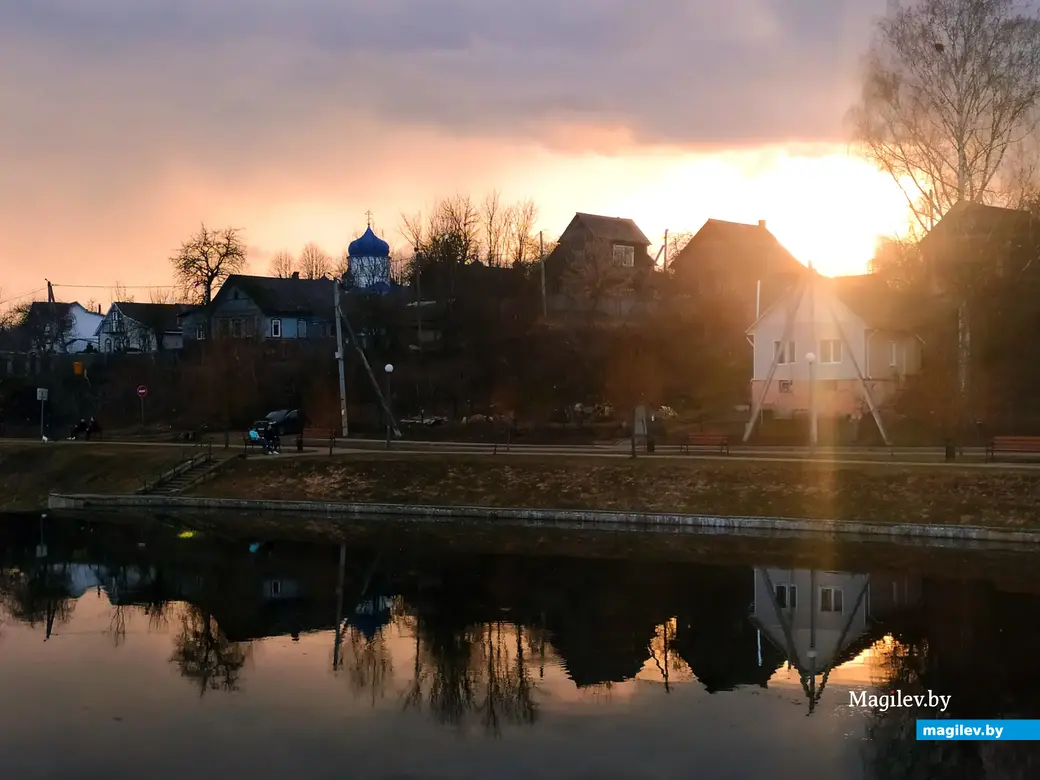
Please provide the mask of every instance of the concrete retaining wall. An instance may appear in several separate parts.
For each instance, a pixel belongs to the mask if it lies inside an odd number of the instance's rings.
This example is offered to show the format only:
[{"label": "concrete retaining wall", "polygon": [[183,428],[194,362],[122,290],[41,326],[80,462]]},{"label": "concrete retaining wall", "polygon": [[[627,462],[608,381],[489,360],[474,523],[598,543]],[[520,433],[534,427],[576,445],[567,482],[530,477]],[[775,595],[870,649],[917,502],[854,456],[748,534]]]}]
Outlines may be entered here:
[{"label": "concrete retaining wall", "polygon": [[175,509],[311,513],[349,518],[367,518],[384,517],[447,520],[451,519],[556,522],[595,527],[652,527],[657,529],[698,528],[720,531],[737,530],[774,531],[892,537],[1040,543],[1040,532],[1003,530],[969,526],[926,524],[894,524],[760,517],[733,517],[632,512],[529,509],[521,508],[457,507],[315,501],[281,501],[198,497],[192,496],[60,494],[51,493],[48,502],[49,508],[54,510]]}]

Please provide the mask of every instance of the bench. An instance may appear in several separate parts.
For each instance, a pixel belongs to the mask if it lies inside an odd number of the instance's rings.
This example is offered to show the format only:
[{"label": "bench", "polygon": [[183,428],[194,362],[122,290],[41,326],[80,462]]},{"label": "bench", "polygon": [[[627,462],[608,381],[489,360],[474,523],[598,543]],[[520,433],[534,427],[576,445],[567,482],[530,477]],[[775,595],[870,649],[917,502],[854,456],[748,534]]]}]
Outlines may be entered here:
[{"label": "bench", "polygon": [[998,453],[1031,454],[1040,455],[1040,436],[996,436],[989,441],[986,450],[986,462],[994,461]]},{"label": "bench", "polygon": [[726,435],[709,433],[694,433],[686,435],[680,442],[679,447],[680,453],[684,452],[689,454],[692,447],[705,447],[718,448],[719,452],[728,456],[730,454],[729,445],[729,440]]},{"label": "bench", "polygon": [[305,428],[296,436],[296,446],[297,452],[303,452],[304,441],[311,441],[320,442],[327,445],[331,456],[336,444],[336,437],[334,429],[318,428]]},{"label": "bench", "polygon": [[249,431],[244,431],[242,435],[244,450],[247,454],[250,448],[258,448],[263,449],[265,445],[265,440],[261,437],[256,439],[252,439],[249,434]]}]

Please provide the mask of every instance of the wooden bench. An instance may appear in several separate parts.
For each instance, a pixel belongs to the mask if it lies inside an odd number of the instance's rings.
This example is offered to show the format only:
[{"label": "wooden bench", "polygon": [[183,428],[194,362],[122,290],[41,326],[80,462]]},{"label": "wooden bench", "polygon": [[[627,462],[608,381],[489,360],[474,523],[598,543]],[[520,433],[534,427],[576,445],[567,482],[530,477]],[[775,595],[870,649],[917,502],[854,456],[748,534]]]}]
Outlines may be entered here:
[{"label": "wooden bench", "polygon": [[680,441],[679,448],[680,453],[684,452],[689,454],[692,447],[706,447],[717,448],[721,454],[729,455],[729,440],[727,436],[722,434],[706,433],[692,433],[687,435]]},{"label": "wooden bench", "polygon": [[303,428],[296,438],[296,446],[297,452],[302,452],[305,441],[321,442],[323,445],[327,444],[330,456],[332,454],[336,444],[336,435],[334,429],[318,428]]},{"label": "wooden bench", "polygon": [[986,448],[986,462],[994,461],[998,453],[1031,454],[1040,455],[1040,436],[996,436],[991,439]]}]

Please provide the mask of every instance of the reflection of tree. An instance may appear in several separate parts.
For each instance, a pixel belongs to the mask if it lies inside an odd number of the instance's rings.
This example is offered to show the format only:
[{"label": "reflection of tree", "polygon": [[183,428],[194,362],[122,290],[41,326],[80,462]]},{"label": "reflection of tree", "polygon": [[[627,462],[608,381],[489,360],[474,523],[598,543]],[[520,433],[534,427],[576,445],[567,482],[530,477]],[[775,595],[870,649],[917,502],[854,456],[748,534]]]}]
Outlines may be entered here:
[{"label": "reflection of tree", "polygon": [[664,623],[657,626],[655,630],[655,635],[650,641],[648,647],[650,655],[656,666],[664,683],[666,692],[670,692],[670,683],[673,675],[678,675],[681,680],[689,680],[693,678],[693,674],[688,665],[674,649],[677,630],[677,622],[675,618],[671,618]]},{"label": "reflection of tree", "polygon": [[120,604],[115,604],[112,608],[109,627],[109,632],[113,637],[113,641],[116,647],[120,646],[125,642],[127,611],[124,605]]},{"label": "reflection of tree", "polygon": [[381,629],[371,636],[353,626],[346,628],[350,653],[350,661],[346,669],[351,690],[358,696],[366,690],[371,693],[371,702],[374,707],[376,699],[384,696],[387,687],[393,678],[393,662],[385,636],[385,631]]},{"label": "reflection of tree", "polygon": [[423,619],[416,622],[413,679],[405,693],[405,707],[420,709],[425,705],[436,720],[445,725],[462,728],[470,716],[477,715],[486,732],[498,736],[503,724],[527,725],[535,723],[537,712],[534,696],[535,684],[529,677],[527,655],[532,649],[522,627],[499,622],[463,627],[442,624],[435,620]]},{"label": "reflection of tree", "polygon": [[175,642],[175,650],[170,662],[177,664],[182,675],[195,681],[199,688],[200,695],[204,695],[207,690],[237,690],[240,672],[249,656],[248,645],[229,642],[220,629],[212,615],[198,607],[189,604],[181,614],[181,631]]},{"label": "reflection of tree", "polygon": [[42,623],[49,635],[55,625],[69,623],[76,603],[69,596],[70,579],[66,563],[59,566],[39,565],[27,571],[15,571],[6,578],[5,586],[0,591],[0,599],[12,619],[26,623],[34,628]]}]

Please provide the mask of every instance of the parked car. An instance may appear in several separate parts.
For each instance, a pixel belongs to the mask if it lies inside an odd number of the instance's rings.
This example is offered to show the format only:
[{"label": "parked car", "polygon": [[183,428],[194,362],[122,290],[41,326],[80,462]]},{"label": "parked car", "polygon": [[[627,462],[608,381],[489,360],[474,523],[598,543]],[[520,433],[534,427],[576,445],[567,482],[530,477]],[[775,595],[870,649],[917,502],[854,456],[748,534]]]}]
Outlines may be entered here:
[{"label": "parked car", "polygon": [[306,417],[298,410],[283,409],[271,412],[262,419],[253,424],[252,429],[262,436],[264,432],[271,428],[275,429],[279,437],[291,436],[301,433],[306,425]]}]

